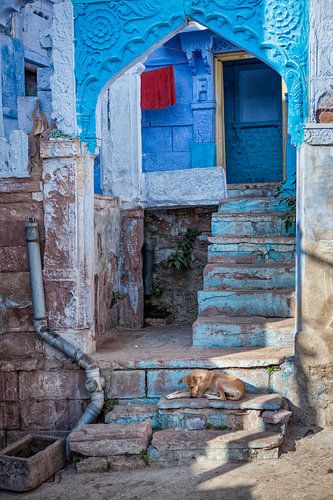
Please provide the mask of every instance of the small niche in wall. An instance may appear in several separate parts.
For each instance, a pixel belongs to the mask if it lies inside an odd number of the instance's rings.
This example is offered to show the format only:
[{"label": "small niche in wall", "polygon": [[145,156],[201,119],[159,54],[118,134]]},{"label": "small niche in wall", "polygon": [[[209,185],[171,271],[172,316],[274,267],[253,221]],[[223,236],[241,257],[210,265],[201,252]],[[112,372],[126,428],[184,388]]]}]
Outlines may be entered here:
[{"label": "small niche in wall", "polygon": [[25,79],[25,96],[37,97],[37,70],[29,67],[25,67],[24,73]]}]

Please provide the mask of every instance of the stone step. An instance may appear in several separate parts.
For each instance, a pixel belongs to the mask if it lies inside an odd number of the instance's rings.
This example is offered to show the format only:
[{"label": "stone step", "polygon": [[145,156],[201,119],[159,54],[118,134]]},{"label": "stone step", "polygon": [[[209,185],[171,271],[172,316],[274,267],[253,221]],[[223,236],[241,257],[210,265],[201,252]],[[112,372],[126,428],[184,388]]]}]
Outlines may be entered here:
[{"label": "stone step", "polygon": [[281,197],[277,198],[273,197],[266,197],[258,198],[260,197],[251,198],[241,197],[237,198],[225,199],[221,200],[219,204],[219,212],[224,213],[254,213],[265,212],[263,213],[272,212],[288,212],[290,211],[287,203],[288,197]]},{"label": "stone step", "polygon": [[115,424],[111,425],[99,424],[82,425],[74,429],[69,436],[69,441],[70,451],[75,452],[88,457],[101,457],[135,455],[140,455],[142,451],[147,449],[151,439],[152,431],[151,426],[149,422],[140,422],[126,425],[119,425]]},{"label": "stone step", "polygon": [[267,262],[271,262],[290,263],[294,262],[296,243],[294,237],[241,237],[226,237],[217,236],[208,238],[210,243],[208,250],[208,263],[242,263],[263,264]]},{"label": "stone step", "polygon": [[105,417],[105,423],[110,424],[129,424],[147,421],[151,423],[152,429],[156,429],[159,428],[159,424],[158,409],[157,405],[151,404],[119,404],[114,407],[112,411],[108,412]]},{"label": "stone step", "polygon": [[294,264],[274,264],[268,263],[265,265],[238,264],[219,265],[217,264],[207,264],[204,270],[204,290],[217,289],[224,289],[228,288],[237,289],[262,289],[285,288],[294,288],[295,284],[295,268]]},{"label": "stone step", "polygon": [[247,317],[214,316],[212,317],[199,317],[193,325],[193,347],[222,347],[226,348],[247,347],[282,346],[293,345],[295,334],[295,319],[254,317],[255,316]]},{"label": "stone step", "polygon": [[294,317],[294,296],[292,289],[266,290],[233,290],[206,290],[198,292],[198,300],[199,316],[219,316],[223,315],[228,316],[256,316],[282,318]]},{"label": "stone step", "polygon": [[[261,431],[265,430],[265,423],[261,417],[262,411],[267,410],[273,412],[280,409],[283,401],[281,396],[277,394],[248,394],[239,401],[230,401],[212,400],[205,398],[185,398],[170,400],[162,397],[158,403],[159,423],[161,429],[165,429],[172,428],[178,430],[203,430],[207,429],[254,430]],[[275,430],[281,429],[276,426]]]},{"label": "stone step", "polygon": [[291,218],[291,226],[287,229],[285,220],[283,218],[285,214],[281,213],[268,212],[266,213],[223,213],[213,214],[212,219],[212,236],[230,236],[239,235],[259,237],[276,236],[294,236],[296,231],[295,226],[295,214]]},{"label": "stone step", "polygon": [[283,440],[283,435],[275,432],[237,431],[230,432],[226,431],[206,430],[180,431],[168,429],[156,432],[153,436],[153,439],[148,451],[149,461],[151,465],[158,465],[162,467],[166,467],[182,465],[189,465],[202,460],[214,460],[223,462],[246,461],[270,459],[275,459],[279,457],[280,447]]},{"label": "stone step", "polygon": [[239,198],[244,197],[249,198],[276,197],[277,188],[282,185],[280,183],[259,183],[255,184],[227,184],[227,199],[235,198]]},{"label": "stone step", "polygon": [[161,398],[157,404],[158,410],[193,409],[206,409],[210,408],[228,410],[268,410],[273,411],[281,408],[283,400],[279,394],[269,393],[271,394],[246,394],[240,401],[226,400],[214,400],[203,397],[204,398],[183,398],[173,399]]}]

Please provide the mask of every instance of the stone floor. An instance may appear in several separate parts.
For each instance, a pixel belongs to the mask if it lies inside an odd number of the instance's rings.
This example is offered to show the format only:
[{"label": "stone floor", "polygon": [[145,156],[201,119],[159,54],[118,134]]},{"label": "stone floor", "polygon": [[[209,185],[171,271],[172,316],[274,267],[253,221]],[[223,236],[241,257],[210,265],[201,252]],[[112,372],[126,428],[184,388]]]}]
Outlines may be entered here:
[{"label": "stone floor", "polygon": [[46,483],[30,493],[19,494],[0,492],[0,499],[25,498],[33,500],[61,500],[70,497],[76,500],[110,500],[140,500],[146,498],[150,500],[276,500],[284,499],[293,500],[333,500],[333,429],[319,432],[308,428],[299,428],[288,438],[288,452],[283,454],[279,460],[269,460],[264,462],[220,464],[216,461],[197,464],[190,467],[181,467],[160,470],[149,468],[143,470],[130,472],[117,472],[97,474],[76,474],[72,466],[57,474],[54,480]]},{"label": "stone floor", "polygon": [[96,352],[93,356],[101,368],[125,369],[152,368],[177,368],[182,367],[223,368],[227,367],[250,368],[254,366],[267,366],[281,364],[285,358],[293,354],[293,347],[237,348],[233,349],[192,347],[192,330],[190,326],[172,324],[165,327],[151,327],[135,330],[128,330],[121,327],[110,331],[107,336],[100,340]]}]

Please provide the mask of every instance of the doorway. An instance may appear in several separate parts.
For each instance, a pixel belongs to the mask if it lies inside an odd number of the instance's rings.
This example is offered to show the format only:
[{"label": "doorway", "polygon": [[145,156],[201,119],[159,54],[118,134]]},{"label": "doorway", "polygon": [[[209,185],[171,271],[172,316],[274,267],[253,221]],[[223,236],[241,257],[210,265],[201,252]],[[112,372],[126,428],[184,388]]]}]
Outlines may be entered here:
[{"label": "doorway", "polygon": [[282,182],[284,178],[286,122],[284,101],[283,82],[279,74],[267,65],[246,52],[230,54],[221,54],[217,56],[215,61],[216,97],[217,101],[216,132],[218,164],[222,164],[226,170],[227,184],[252,183],[269,183]]}]

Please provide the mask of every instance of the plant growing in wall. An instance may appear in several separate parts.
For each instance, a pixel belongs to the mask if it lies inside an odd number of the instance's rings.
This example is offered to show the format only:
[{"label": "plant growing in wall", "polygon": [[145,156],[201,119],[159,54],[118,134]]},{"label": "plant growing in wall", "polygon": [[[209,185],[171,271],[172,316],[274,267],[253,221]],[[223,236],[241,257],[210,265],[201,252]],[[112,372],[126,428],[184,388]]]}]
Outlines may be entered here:
[{"label": "plant growing in wall", "polygon": [[195,228],[187,228],[186,232],[179,242],[177,251],[171,254],[165,262],[165,266],[168,268],[173,268],[177,270],[177,271],[189,269],[192,250],[193,244],[195,240],[201,233],[201,231]]},{"label": "plant growing in wall", "polygon": [[283,196],[283,200],[280,200],[280,204],[286,202],[288,207],[288,211],[281,217],[284,223],[286,232],[288,234],[293,225],[295,219],[296,203],[295,189],[296,183],[296,173],[294,179],[291,185],[292,187],[287,190],[283,184],[277,187],[275,193],[275,197]]}]

